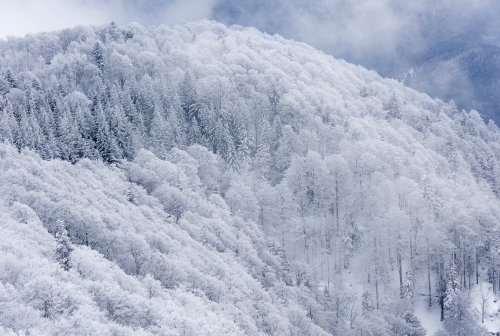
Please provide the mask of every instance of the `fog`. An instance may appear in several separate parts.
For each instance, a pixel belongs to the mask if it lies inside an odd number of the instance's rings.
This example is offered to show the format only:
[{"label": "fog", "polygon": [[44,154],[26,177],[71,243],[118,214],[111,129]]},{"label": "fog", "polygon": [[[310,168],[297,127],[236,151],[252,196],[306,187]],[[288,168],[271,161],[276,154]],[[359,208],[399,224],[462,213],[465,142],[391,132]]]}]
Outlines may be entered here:
[{"label": "fog", "polygon": [[[100,25],[113,21],[122,24],[134,21],[145,26],[176,23],[206,18],[216,20],[227,25],[236,24],[255,27],[271,34],[277,34],[307,43],[329,54],[377,71],[384,76],[405,79],[406,84],[444,100],[453,99],[466,108],[481,108],[473,91],[478,91],[477,84],[470,81],[472,76],[455,57],[476,48],[479,44],[498,45],[500,2],[492,0],[419,0],[408,1],[386,0],[171,0],[46,0],[3,0],[0,4],[0,37],[55,30],[82,24]],[[413,73],[417,76],[413,79],[408,73]]]}]

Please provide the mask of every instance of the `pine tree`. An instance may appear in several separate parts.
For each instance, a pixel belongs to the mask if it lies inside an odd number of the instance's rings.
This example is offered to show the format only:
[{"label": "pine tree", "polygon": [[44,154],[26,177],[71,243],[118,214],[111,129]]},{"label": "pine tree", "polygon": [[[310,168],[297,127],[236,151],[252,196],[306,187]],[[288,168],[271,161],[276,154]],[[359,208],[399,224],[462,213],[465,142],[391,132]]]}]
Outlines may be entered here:
[{"label": "pine tree", "polygon": [[406,278],[402,285],[401,292],[401,297],[404,298],[411,300],[413,297],[413,271],[412,269],[408,269],[405,274],[406,274]]},{"label": "pine tree", "polygon": [[68,271],[71,267],[71,263],[70,256],[72,251],[74,250],[71,243],[70,238],[62,220],[58,220],[56,226],[56,232],[55,236],[57,244],[55,254],[56,259],[64,270]]},{"label": "pine tree", "polygon": [[277,150],[279,146],[281,138],[283,134],[283,125],[281,122],[280,116],[276,116],[274,119],[272,127],[271,140],[271,151],[273,152]]},{"label": "pine tree", "polygon": [[152,121],[154,116],[156,105],[160,103],[160,99],[156,95],[154,91],[152,79],[146,74],[143,77],[141,81],[141,88],[138,95],[138,102],[137,109],[142,116],[143,121],[145,129],[148,133],[152,125]]},{"label": "pine tree", "polygon": [[196,86],[194,81],[189,73],[190,72],[186,72],[183,83],[180,88],[180,96],[181,106],[184,111],[186,121],[189,122],[191,121],[193,117],[197,119],[199,118],[198,114],[199,110],[199,106],[197,104],[197,97]]},{"label": "pine tree", "polygon": [[408,311],[404,313],[403,318],[404,319],[406,323],[410,325],[412,329],[408,335],[411,336],[424,336],[428,333],[426,329],[422,327],[421,322],[412,312]]},{"label": "pine tree", "polygon": [[138,134],[141,138],[145,133],[144,122],[142,114],[138,111],[134,103],[133,92],[128,88],[122,92],[121,99],[121,104],[123,108],[125,114],[133,127],[134,133]]},{"label": "pine tree", "polygon": [[[3,109],[0,115],[0,141],[2,142],[9,143],[13,144],[14,138],[13,133],[11,129],[11,122],[10,118],[15,118],[11,115],[9,115],[7,110]],[[15,119],[14,122],[15,124]]]},{"label": "pine tree", "polygon": [[40,109],[40,123],[41,131],[45,140],[41,152],[42,158],[46,159],[50,159],[60,157],[60,153],[57,144],[54,134],[53,124],[49,108],[47,106]]},{"label": "pine tree", "polygon": [[23,148],[28,148],[33,149],[32,135],[32,131],[31,126],[29,122],[29,119],[24,110],[22,110],[21,113],[21,118],[19,124],[19,138],[18,136],[17,141],[18,139],[17,146],[20,151]]},{"label": "pine tree", "polygon": [[97,41],[94,45],[94,46],[92,50],[92,56],[95,63],[101,72],[103,72],[105,67],[104,54],[104,49],[101,44],[101,43]]},{"label": "pine tree", "polygon": [[257,148],[257,152],[253,159],[253,163],[254,169],[259,177],[264,180],[268,179],[270,175],[271,169],[272,159],[269,146],[265,144],[261,145]]},{"label": "pine tree", "polygon": [[10,103],[9,102],[5,108],[4,108],[6,112],[10,129],[12,136],[12,144],[16,146],[16,147],[20,152],[23,139],[22,141],[22,136],[19,123],[14,112],[14,109]]},{"label": "pine tree", "polygon": [[149,134],[149,146],[152,151],[161,158],[165,158],[168,151],[173,144],[168,142],[174,140],[169,137],[168,123],[163,119],[163,112],[159,104],[156,104],[154,111],[154,114],[151,127]]},{"label": "pine tree", "polygon": [[75,116],[79,131],[84,139],[89,140],[87,139],[91,139],[92,135],[92,131],[95,127],[94,123],[94,119],[89,109],[84,107],[83,111],[78,105],[76,112],[75,110]]},{"label": "pine tree", "polygon": [[61,133],[58,139],[59,143],[60,154],[62,159],[70,162],[75,163],[86,154],[88,155],[88,150],[86,147],[86,142],[82,137],[76,125],[74,120],[69,117],[65,115],[61,120],[60,131]]},{"label": "pine tree", "polygon": [[268,120],[262,109],[260,115],[257,122],[256,128],[255,151],[255,155],[253,161],[254,165],[254,169],[261,178],[266,179],[270,177],[272,161],[271,151],[272,145],[272,130]]},{"label": "pine tree", "polygon": [[28,123],[29,121],[31,132],[32,130],[31,136],[31,140],[32,148],[38,152],[38,153],[42,153],[44,148],[45,142],[46,141],[44,136],[43,135],[41,128],[36,118],[32,113],[28,118]]},{"label": "pine tree", "polygon": [[10,88],[17,88],[17,82],[12,73],[11,69],[9,68],[8,68],[5,73],[5,78],[8,83],[10,86]]},{"label": "pine tree", "polygon": [[444,304],[443,302],[445,318],[446,319],[453,317],[454,313],[454,309],[455,301],[460,290],[460,283],[458,277],[457,270],[455,262],[452,257],[448,264],[446,272],[446,289],[444,299]]},{"label": "pine tree", "polygon": [[237,151],[233,142],[232,138],[225,127],[222,131],[221,139],[222,149],[221,153],[226,163],[228,168],[238,173],[240,166],[241,162]]},{"label": "pine tree", "polygon": [[[170,148],[175,147],[181,148],[181,149],[186,147],[187,138],[186,136],[184,127],[182,126],[183,120],[179,118],[176,109],[170,106],[167,120],[168,124],[167,128],[171,138]],[[197,120],[194,117],[192,118]]]},{"label": "pine tree", "polygon": [[215,154],[216,150],[216,127],[217,123],[215,121],[213,107],[202,106],[199,114],[200,120],[199,124],[203,140],[202,144],[211,149]]},{"label": "pine tree", "polygon": [[100,102],[98,102],[95,113],[96,114],[95,131],[94,130],[96,148],[99,154],[104,161],[108,163],[112,163],[116,162],[122,158],[122,153],[110,131],[108,121],[101,106]]},{"label": "pine tree", "polygon": [[388,118],[397,119],[402,119],[403,116],[397,101],[396,94],[393,92],[390,98],[387,108],[388,112],[387,113]]},{"label": "pine tree", "polygon": [[250,152],[248,144],[248,139],[247,132],[241,117],[236,111],[232,111],[234,112],[228,114],[227,123],[227,132],[231,140],[231,145],[230,150],[227,154],[227,161],[229,165],[233,170],[238,171],[240,165],[248,159]]},{"label": "pine tree", "polygon": [[191,126],[189,127],[188,142],[189,145],[197,144],[201,144],[202,142],[202,137],[200,128],[196,119],[194,116],[191,122]]},{"label": "pine tree", "polygon": [[362,314],[363,316],[367,316],[374,310],[372,296],[371,292],[367,289],[363,292],[362,297]]},{"label": "pine tree", "polygon": [[135,155],[136,148],[137,146],[134,142],[134,136],[132,130],[132,126],[126,117],[120,105],[114,105],[110,110],[110,130],[112,135],[116,140],[117,145],[125,158],[132,159]]},{"label": "pine tree", "polygon": [[107,36],[110,40],[114,41],[118,41],[119,40],[121,35],[120,31],[118,27],[114,21],[111,21],[111,22],[108,27]]}]

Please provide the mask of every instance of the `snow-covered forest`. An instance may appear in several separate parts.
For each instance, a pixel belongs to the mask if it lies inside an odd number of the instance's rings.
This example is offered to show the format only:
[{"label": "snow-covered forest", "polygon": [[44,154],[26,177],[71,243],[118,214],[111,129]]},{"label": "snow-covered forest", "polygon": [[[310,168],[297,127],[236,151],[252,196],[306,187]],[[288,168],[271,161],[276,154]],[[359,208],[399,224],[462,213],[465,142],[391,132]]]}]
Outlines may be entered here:
[{"label": "snow-covered forest", "polygon": [[[432,335],[478,335],[500,331],[499,312],[491,309],[500,293],[500,131],[493,122],[484,123],[478,112],[458,111],[453,102],[435,100],[366,69],[331,57],[306,45],[238,26],[226,27],[215,22],[199,21],[182,25],[145,28],[136,24],[73,28],[0,41],[0,301],[0,334],[14,335]],[[437,329],[426,332],[424,315],[437,319]]]}]

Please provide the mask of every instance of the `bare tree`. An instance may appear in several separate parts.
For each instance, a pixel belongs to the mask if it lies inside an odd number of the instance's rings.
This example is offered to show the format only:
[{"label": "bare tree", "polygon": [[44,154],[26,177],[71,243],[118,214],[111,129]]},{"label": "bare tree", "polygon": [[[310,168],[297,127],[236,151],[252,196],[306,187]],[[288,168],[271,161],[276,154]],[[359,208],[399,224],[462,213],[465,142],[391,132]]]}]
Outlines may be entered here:
[{"label": "bare tree", "polygon": [[485,292],[483,288],[483,284],[481,282],[480,286],[480,290],[481,294],[478,300],[479,300],[480,308],[480,312],[478,309],[478,313],[479,311],[481,315],[481,320],[483,324],[487,308],[489,307],[489,301],[491,298],[490,294],[487,290],[485,294]]}]

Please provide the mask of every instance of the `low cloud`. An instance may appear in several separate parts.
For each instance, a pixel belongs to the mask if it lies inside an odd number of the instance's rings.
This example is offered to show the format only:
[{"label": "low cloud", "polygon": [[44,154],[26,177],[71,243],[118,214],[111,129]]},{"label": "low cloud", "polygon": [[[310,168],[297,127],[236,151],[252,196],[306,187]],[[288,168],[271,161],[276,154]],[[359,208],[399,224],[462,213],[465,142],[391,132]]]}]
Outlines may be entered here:
[{"label": "low cloud", "polygon": [[11,35],[23,35],[29,32],[49,31],[84,24],[99,25],[114,20],[121,25],[134,21],[146,26],[164,23],[168,24],[205,18],[215,19],[226,24],[237,24],[256,27],[271,34],[275,33],[308,43],[337,57],[343,57],[350,61],[376,65],[379,59],[395,54],[403,58],[420,53],[441,38],[447,38],[473,31],[491,35],[498,34],[498,25],[494,15],[499,13],[500,6],[493,0],[418,0],[401,2],[397,0],[202,0],[3,0],[0,4],[0,37]]},{"label": "low cloud", "polygon": [[[1,0],[0,5],[0,37],[11,35],[21,36],[29,32],[51,31],[81,24],[100,25],[114,21],[122,25],[134,21],[145,26],[177,23],[205,18],[214,19],[227,25],[236,24],[255,27],[270,34],[278,33],[283,36],[307,43],[329,54],[377,71],[384,76],[392,77],[402,75],[411,67],[418,76],[407,82],[410,86],[426,92],[435,97],[460,99],[464,94],[457,94],[456,83],[461,83],[462,91],[472,92],[473,83],[468,82],[468,74],[451,60],[465,50],[471,50],[479,41],[500,44],[500,0],[415,0],[411,1],[389,0],[43,0]],[[469,108],[476,105],[463,103]],[[472,97],[465,101],[474,101]]]},{"label": "low cloud", "polygon": [[365,66],[379,68],[381,62],[387,67],[396,66],[401,67],[403,63],[414,59],[441,41],[472,32],[478,35],[498,33],[495,15],[499,13],[499,5],[492,0],[416,0],[412,1],[384,0],[277,0],[270,1],[250,0],[245,2],[234,0],[225,0],[219,2],[214,13],[215,18],[227,24],[235,23],[254,26],[269,33],[276,33],[308,43],[328,53]]},{"label": "low cloud", "polygon": [[22,36],[28,33],[33,33],[56,30],[75,26],[80,24],[85,25],[99,25],[114,21],[121,25],[134,21],[146,26],[164,23],[168,24],[211,17],[216,0],[93,0],[2,0],[0,4],[0,37],[12,36]]}]

